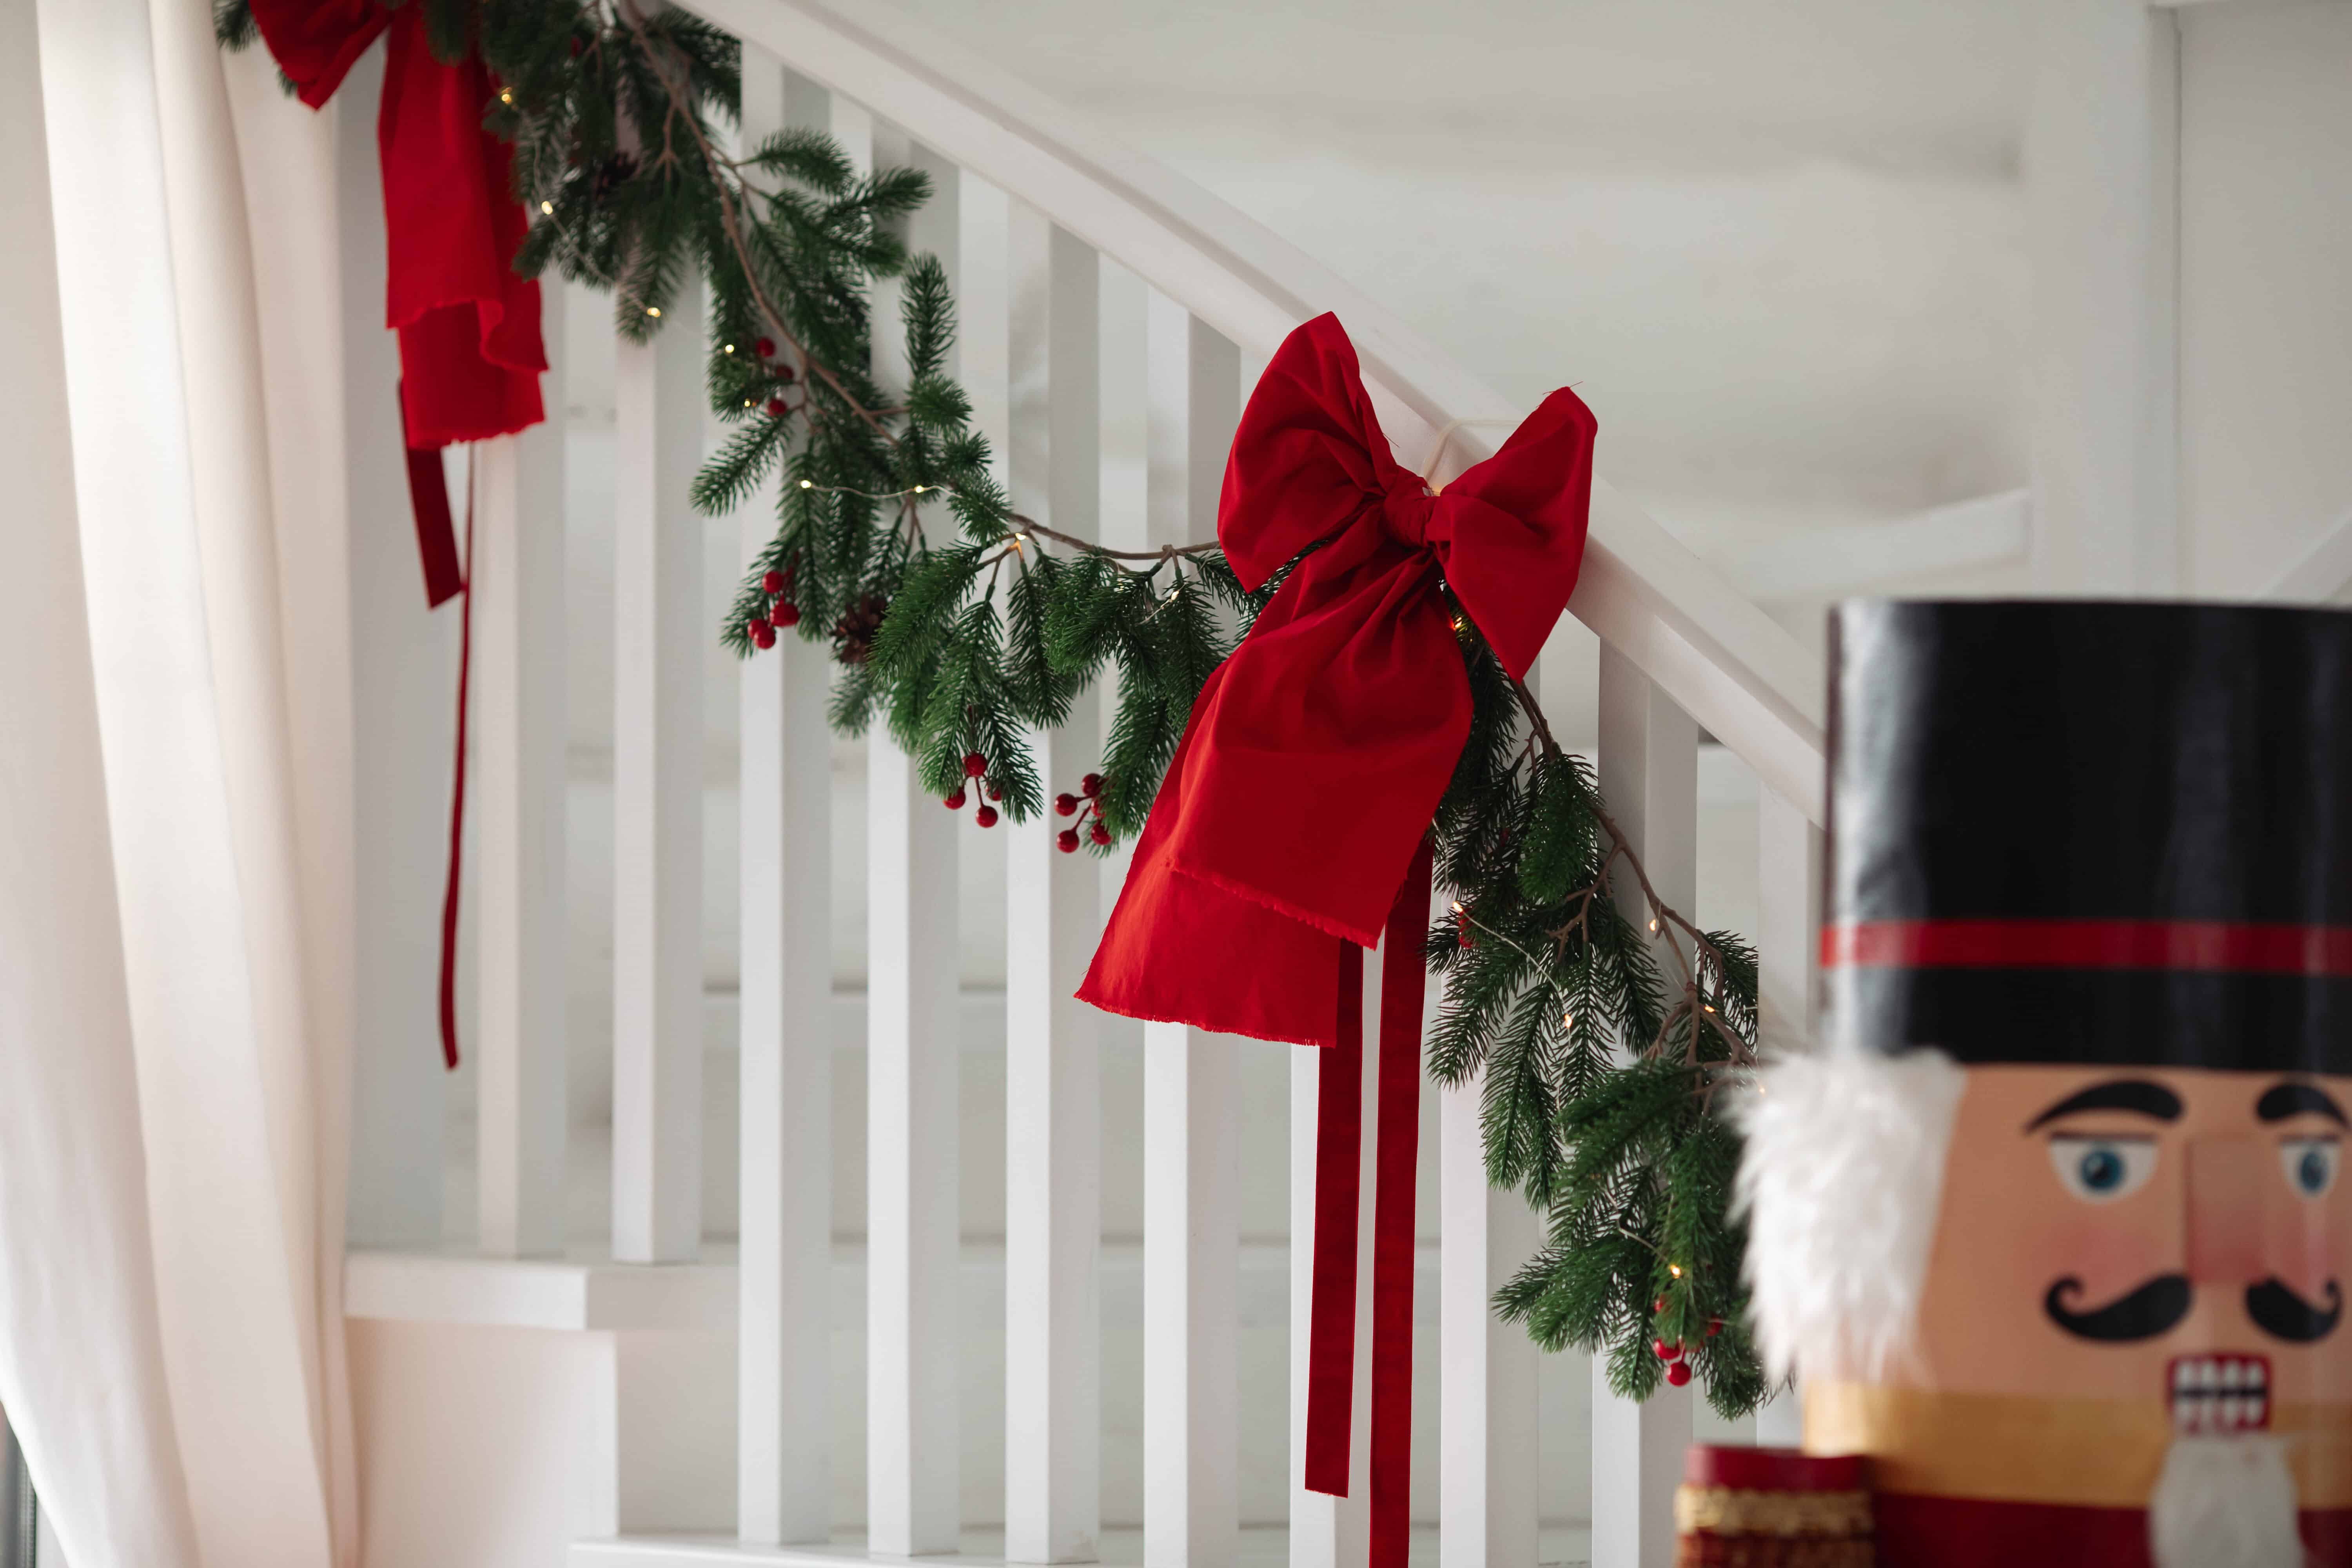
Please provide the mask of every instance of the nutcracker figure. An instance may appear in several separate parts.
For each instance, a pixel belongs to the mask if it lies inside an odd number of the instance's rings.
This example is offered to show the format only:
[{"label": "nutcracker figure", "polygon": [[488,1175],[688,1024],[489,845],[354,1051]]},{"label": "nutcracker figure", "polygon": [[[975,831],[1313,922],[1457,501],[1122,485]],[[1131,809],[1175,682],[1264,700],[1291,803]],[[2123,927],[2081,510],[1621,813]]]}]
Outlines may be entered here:
[{"label": "nutcracker figure", "polygon": [[1828,1038],[1768,1068],[1744,1110],[1750,1142],[1741,1178],[1759,1336],[1776,1371],[1801,1380],[1807,1452],[1866,1458],[1880,1563],[1918,1568],[2101,1564],[2125,1568],[2345,1568],[2352,1563],[2352,1359],[2341,1324],[2352,1194],[2339,1173],[2352,1102],[2352,614],[2316,610],[2113,603],[1867,603],[1841,606],[1832,620],[1829,858],[1822,944]]}]

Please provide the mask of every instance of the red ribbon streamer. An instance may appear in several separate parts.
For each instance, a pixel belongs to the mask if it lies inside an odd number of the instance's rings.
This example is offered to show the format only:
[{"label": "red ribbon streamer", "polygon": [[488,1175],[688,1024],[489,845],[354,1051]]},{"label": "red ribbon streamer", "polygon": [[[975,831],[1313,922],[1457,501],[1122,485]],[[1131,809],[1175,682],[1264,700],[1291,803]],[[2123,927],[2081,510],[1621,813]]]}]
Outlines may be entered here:
[{"label": "red ribbon streamer", "polygon": [[1571,392],[1552,393],[1498,451],[1435,495],[1391,457],[1345,331],[1328,313],[1301,326],[1283,342],[1252,395],[1236,432],[1220,506],[1219,540],[1237,576],[1253,589],[1310,546],[1236,651],[1205,682],[1138,843],[1134,863],[1079,996],[1105,1010],[1256,1038],[1329,1047],[1319,1078],[1316,1259],[1308,1355],[1306,1485],[1345,1496],[1352,1408],[1361,1104],[1360,952],[1386,933],[1376,1156],[1371,1461],[1372,1563],[1386,1568],[1404,1563],[1410,1424],[1412,1205],[1423,981],[1419,936],[1428,914],[1428,827],[1468,731],[1472,705],[1448,590],[1514,677],[1523,677],[1573,591],[1587,531],[1594,420]]},{"label": "red ribbon streamer", "polygon": [[2156,970],[2352,977],[2352,927],[2204,921],[2053,919],[1944,919],[1849,921],[1823,927],[1821,959],[1824,967]]},{"label": "red ribbon streamer", "polygon": [[[252,0],[251,12],[267,46],[305,105],[320,108],[379,34],[386,37],[385,73],[377,124],[386,228],[387,325],[397,332],[402,372],[399,398],[413,515],[430,608],[464,591],[472,562],[472,501],[469,467],[466,562],[461,569],[438,449],[518,432],[544,419],[538,376],[548,367],[541,336],[540,285],[512,269],[529,219],[511,192],[511,148],[482,124],[498,83],[477,53],[455,63],[436,58],[426,42],[422,3],[388,6],[380,0]],[[445,1060],[457,1066],[454,984],[463,805],[471,601],[468,594],[461,641],[457,735],[440,956],[439,1014]]]}]

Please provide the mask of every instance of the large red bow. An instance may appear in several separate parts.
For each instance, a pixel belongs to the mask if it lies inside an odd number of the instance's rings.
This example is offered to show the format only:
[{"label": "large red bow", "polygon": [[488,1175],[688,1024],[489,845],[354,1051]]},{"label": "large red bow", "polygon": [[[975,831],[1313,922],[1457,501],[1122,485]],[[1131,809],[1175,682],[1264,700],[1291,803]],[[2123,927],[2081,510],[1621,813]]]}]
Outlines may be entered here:
[{"label": "large red bow", "polygon": [[454,64],[435,58],[425,38],[424,5],[414,1],[389,10],[377,0],[251,0],[255,19],[274,58],[308,106],[320,107],[378,35],[390,30],[378,129],[387,236],[387,324],[399,333],[402,407],[428,601],[437,605],[463,585],[436,452],[441,447],[517,432],[544,418],[538,377],[548,366],[540,331],[540,286],[511,270],[528,221],[511,189],[511,149],[481,123],[496,85],[478,55]]},{"label": "large red bow", "polygon": [[1429,914],[1429,826],[1467,735],[1473,704],[1442,579],[1514,677],[1524,677],[1574,588],[1587,529],[1595,420],[1572,392],[1553,392],[1498,451],[1435,495],[1391,457],[1340,323],[1327,313],[1289,334],[1253,393],[1236,432],[1220,506],[1219,540],[1244,584],[1253,587],[1319,540],[1201,692],[1079,997],[1108,1011],[1267,1040],[1333,1047],[1322,1061],[1306,1485],[1346,1495],[1352,1378],[1360,1122],[1361,952],[1387,932],[1380,1051],[1370,1483],[1372,1563],[1402,1564],[1406,1542],[1413,1181],[1423,979],[1419,939]]},{"label": "large red bow", "polygon": [[[422,0],[388,8],[381,0],[250,0],[253,16],[273,57],[307,106],[321,107],[376,37],[389,29],[378,132],[387,237],[387,325],[397,331],[402,369],[400,394],[412,507],[429,605],[436,606],[465,589],[472,566],[472,516],[468,500],[467,560],[460,563],[438,449],[446,446],[512,434],[544,419],[538,375],[546,369],[538,282],[516,275],[511,264],[529,224],[511,185],[511,150],[482,123],[497,84],[477,53],[456,64],[436,59],[426,44]],[[470,595],[462,635],[452,808],[441,935],[439,1018],[446,1063],[456,1068],[455,960],[465,785],[467,695],[470,666]]]}]

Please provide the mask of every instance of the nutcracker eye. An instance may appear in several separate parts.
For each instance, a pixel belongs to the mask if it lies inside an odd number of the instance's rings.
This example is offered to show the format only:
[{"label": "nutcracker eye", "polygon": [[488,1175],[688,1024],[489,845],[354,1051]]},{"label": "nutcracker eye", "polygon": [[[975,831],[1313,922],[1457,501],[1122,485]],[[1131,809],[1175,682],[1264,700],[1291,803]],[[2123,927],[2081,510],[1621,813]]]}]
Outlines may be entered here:
[{"label": "nutcracker eye", "polygon": [[2318,1197],[2331,1189],[2340,1164],[2341,1145],[2335,1137],[2305,1137],[2286,1139],[2280,1147],[2283,1170],[2291,1189],[2306,1197]]},{"label": "nutcracker eye", "polygon": [[2105,1203],[2118,1200],[2143,1186],[2155,1171],[2158,1152],[2153,1140],[2110,1136],[2061,1136],[2050,1140],[2052,1164],[2063,1184],[2076,1197],[2089,1203]]}]

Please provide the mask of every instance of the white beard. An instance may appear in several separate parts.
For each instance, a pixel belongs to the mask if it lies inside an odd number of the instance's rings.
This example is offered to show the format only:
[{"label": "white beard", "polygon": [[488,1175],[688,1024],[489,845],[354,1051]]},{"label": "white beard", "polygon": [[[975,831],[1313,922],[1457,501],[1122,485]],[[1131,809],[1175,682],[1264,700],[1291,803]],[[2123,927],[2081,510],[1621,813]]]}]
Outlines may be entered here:
[{"label": "white beard", "polygon": [[2296,1490],[2281,1438],[2263,1436],[2181,1436],[2172,1442],[2148,1511],[2151,1552],[2157,1568],[2304,1568],[2305,1555],[2298,1534]]}]

